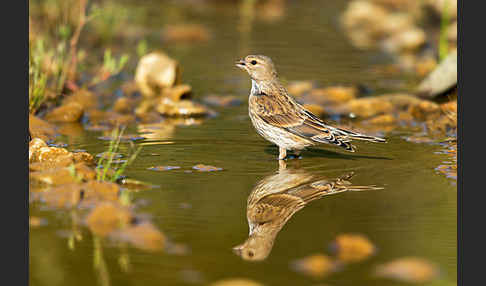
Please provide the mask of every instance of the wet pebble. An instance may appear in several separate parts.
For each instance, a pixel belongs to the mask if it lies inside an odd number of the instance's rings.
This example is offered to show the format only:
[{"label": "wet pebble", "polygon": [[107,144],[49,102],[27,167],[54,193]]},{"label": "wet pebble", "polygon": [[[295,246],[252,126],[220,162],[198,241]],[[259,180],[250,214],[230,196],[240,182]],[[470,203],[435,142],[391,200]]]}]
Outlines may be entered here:
[{"label": "wet pebble", "polygon": [[431,262],[425,259],[416,257],[403,257],[384,264],[378,265],[375,269],[375,275],[379,277],[392,279],[394,280],[411,283],[422,283],[429,282],[439,277],[439,270],[438,266]]},{"label": "wet pebble", "polygon": [[192,168],[200,172],[205,172],[222,171],[223,169],[223,168],[207,165],[201,164],[199,164],[192,167]]},{"label": "wet pebble", "polygon": [[296,260],[291,263],[291,268],[298,272],[305,274],[314,278],[319,278],[317,279],[323,278],[335,270],[335,264],[331,258],[323,254],[317,254],[309,256]]},{"label": "wet pebble", "polygon": [[177,169],[180,169],[180,166],[156,166],[148,168],[148,170],[159,171],[165,171]]},{"label": "wet pebble", "polygon": [[330,247],[336,255],[338,260],[345,263],[358,262],[362,261],[368,258],[375,253],[376,249],[375,247],[368,238],[362,235],[356,234],[342,234],[337,236],[335,240],[331,243]]}]

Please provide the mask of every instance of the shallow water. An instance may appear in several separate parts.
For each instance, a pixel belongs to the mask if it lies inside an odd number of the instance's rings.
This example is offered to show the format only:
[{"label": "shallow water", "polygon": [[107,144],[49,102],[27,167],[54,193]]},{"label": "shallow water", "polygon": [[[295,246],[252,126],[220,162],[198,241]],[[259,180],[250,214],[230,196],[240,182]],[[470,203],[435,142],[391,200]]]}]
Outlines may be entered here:
[{"label": "shallow water", "polygon": [[[136,141],[143,145],[142,152],[126,172],[129,177],[159,186],[132,194],[138,213],[147,214],[153,223],[172,241],[186,245],[191,251],[184,255],[145,252],[130,246],[96,238],[79,222],[79,241],[67,238],[73,227],[72,218],[84,218],[75,211],[54,211],[45,209],[41,203],[30,204],[30,214],[47,219],[47,225],[30,229],[30,285],[186,285],[193,283],[204,285],[223,278],[246,277],[268,285],[316,285],[318,281],[293,271],[290,266],[291,261],[319,252],[328,253],[328,244],[340,233],[358,233],[367,236],[378,248],[376,255],[366,261],[351,265],[323,280],[328,285],[391,285],[391,281],[375,279],[371,275],[375,265],[405,256],[418,256],[437,263],[441,269],[441,281],[455,282],[456,278],[456,182],[433,170],[447,158],[438,152],[442,146],[407,142],[403,138],[407,131],[386,134],[389,144],[356,143],[359,152],[349,153],[330,147],[313,148],[303,153],[303,159],[288,160],[286,168],[321,178],[335,178],[352,171],[356,173],[350,181],[356,185],[377,185],[385,189],[362,192],[348,192],[326,197],[312,202],[292,217],[277,236],[274,247],[266,260],[256,263],[245,261],[232,252],[232,248],[246,240],[248,233],[246,210],[247,198],[258,182],[278,171],[277,148],[260,138],[253,129],[247,114],[246,96],[251,85],[248,77],[232,66],[235,60],[250,53],[271,55],[283,80],[314,80],[321,85],[342,84],[364,84],[377,92],[387,90],[388,83],[401,82],[400,75],[386,77],[370,72],[372,66],[386,62],[387,58],[377,53],[359,51],[353,48],[337,25],[337,15],[344,9],[345,1],[310,1],[307,7],[299,1],[288,1],[285,16],[279,22],[267,23],[256,16],[253,20],[242,18],[236,5],[213,6],[182,12],[181,6],[147,1],[154,11],[145,25],[155,33],[169,18],[205,24],[213,33],[212,39],[206,43],[168,45],[151,36],[150,47],[164,49],[183,66],[183,82],[193,86],[195,100],[211,93],[238,95],[245,102],[238,107],[213,108],[219,113],[217,117],[204,120],[200,125],[178,126],[151,139]],[[105,151],[108,143],[98,139],[102,132],[83,131],[79,135],[64,139],[70,150],[84,149],[94,155]],[[191,168],[199,163],[222,167],[222,172],[197,172]],[[180,166],[180,169],[158,172],[147,169],[153,166]],[[137,126],[130,126],[125,133],[137,133]],[[168,11],[181,12],[175,17],[167,17]],[[131,1],[123,1],[129,8]]]}]

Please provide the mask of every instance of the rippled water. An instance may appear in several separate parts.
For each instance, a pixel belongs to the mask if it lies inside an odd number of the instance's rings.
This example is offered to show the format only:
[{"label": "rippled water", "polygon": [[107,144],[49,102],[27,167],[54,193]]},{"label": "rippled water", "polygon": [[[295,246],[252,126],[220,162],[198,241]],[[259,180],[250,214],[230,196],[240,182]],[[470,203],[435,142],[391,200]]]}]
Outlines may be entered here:
[{"label": "rippled water", "polygon": [[[248,196],[258,182],[275,174],[278,169],[277,148],[260,138],[253,129],[247,115],[246,99],[250,86],[249,78],[233,66],[234,60],[250,53],[271,55],[283,80],[311,79],[321,84],[365,84],[375,91],[386,90],[386,83],[400,80],[399,75],[386,77],[370,72],[370,67],[387,59],[378,53],[358,51],[351,46],[337,24],[337,17],[345,5],[345,1],[293,1],[287,1],[285,16],[278,22],[264,22],[258,10],[254,19],[243,18],[237,5],[207,6],[203,9],[183,10],[176,4],[158,4],[154,1],[143,2],[154,10],[145,25],[153,31],[149,47],[164,49],[180,61],[183,68],[183,82],[192,85],[196,100],[210,93],[238,95],[245,102],[238,107],[214,108],[220,114],[197,125],[169,127],[156,138],[139,141],[143,146],[142,152],[126,173],[129,177],[152,183],[160,187],[133,194],[139,212],[149,215],[153,223],[173,241],[187,245],[191,252],[181,256],[164,253],[151,253],[93,237],[80,221],[79,230],[80,240],[70,240],[66,236],[73,226],[71,219],[77,212],[45,210],[39,203],[30,205],[30,214],[46,218],[48,225],[30,230],[30,285],[188,285],[192,281],[203,285],[222,278],[245,277],[270,285],[316,285],[316,281],[292,270],[289,265],[290,261],[319,252],[326,253],[328,244],[340,233],[359,233],[368,237],[378,248],[377,254],[364,262],[352,265],[324,280],[328,285],[391,285],[389,281],[374,279],[371,275],[374,265],[405,256],[422,257],[440,264],[443,281],[456,280],[456,188],[453,181],[433,170],[446,158],[438,152],[441,146],[406,142],[403,138],[407,131],[386,134],[389,144],[357,143],[358,153],[345,153],[332,147],[315,148],[303,153],[302,160],[289,160],[286,168],[321,178],[335,178],[354,170],[353,184],[382,186],[383,190],[341,193],[314,201],[293,216],[278,235],[270,255],[262,262],[254,263],[243,260],[232,252],[233,247],[243,242],[248,236],[246,209]],[[205,24],[213,33],[213,39],[205,43],[168,45],[156,40],[156,31],[173,18],[180,20]],[[97,139],[102,132],[83,131],[77,136],[65,138],[70,150],[83,149],[95,154],[105,151],[107,142]],[[223,171],[206,173],[194,172],[191,167],[200,163],[221,167]],[[182,167],[174,170],[158,172],[147,169],[158,165]],[[130,126],[126,133],[137,133],[137,126]],[[178,16],[168,17],[170,11]],[[122,1],[131,7],[130,1]]]}]

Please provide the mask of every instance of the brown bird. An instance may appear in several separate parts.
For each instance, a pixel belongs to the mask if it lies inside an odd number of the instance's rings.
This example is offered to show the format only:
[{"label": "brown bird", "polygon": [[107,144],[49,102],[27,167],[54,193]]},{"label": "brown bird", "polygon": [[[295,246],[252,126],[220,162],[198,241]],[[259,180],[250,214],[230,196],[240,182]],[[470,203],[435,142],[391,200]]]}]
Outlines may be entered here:
[{"label": "brown bird", "polygon": [[354,146],[349,142],[353,139],[375,142],[385,142],[385,139],[366,135],[330,126],[306,109],[290,96],[279,81],[277,73],[273,63],[269,57],[261,55],[250,55],[236,62],[236,66],[247,71],[252,81],[252,86],[249,98],[249,115],[253,125],[259,134],[267,140],[279,146],[279,159],[285,159],[287,155],[287,150],[294,150],[298,153],[306,147],[321,143],[333,144],[341,147],[348,151],[354,152]]},{"label": "brown bird", "polygon": [[246,260],[250,260],[254,261],[266,259],[272,250],[276,236],[291,217],[297,212],[303,208],[310,202],[318,199],[324,196],[349,191],[361,191],[368,190],[381,189],[383,188],[372,186],[353,186],[348,180],[352,177],[353,173],[348,174],[332,180],[328,180],[324,179],[316,180],[315,176],[307,172],[300,170],[281,169],[277,174],[266,177],[257,184],[250,194],[247,200],[247,217],[249,228],[249,237],[245,242],[233,248],[234,253]]}]

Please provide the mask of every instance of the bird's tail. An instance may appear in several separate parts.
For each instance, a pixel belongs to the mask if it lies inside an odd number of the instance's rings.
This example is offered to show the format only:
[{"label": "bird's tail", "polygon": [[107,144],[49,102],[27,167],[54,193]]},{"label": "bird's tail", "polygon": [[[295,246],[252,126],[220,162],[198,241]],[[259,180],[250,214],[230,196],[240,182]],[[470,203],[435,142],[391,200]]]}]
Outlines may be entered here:
[{"label": "bird's tail", "polygon": [[372,136],[366,135],[359,133],[347,130],[336,128],[336,132],[341,135],[349,138],[352,139],[367,141],[381,143],[385,143],[387,139]]}]

